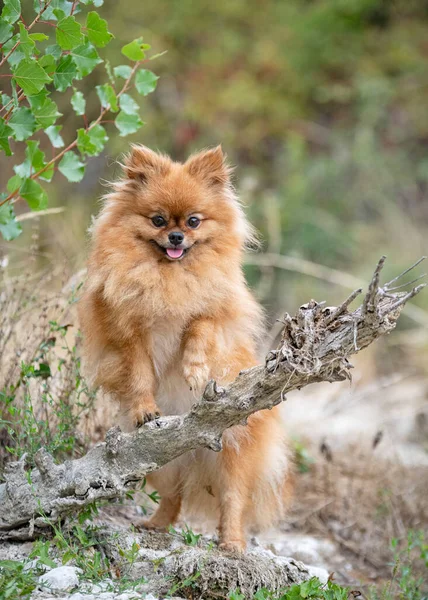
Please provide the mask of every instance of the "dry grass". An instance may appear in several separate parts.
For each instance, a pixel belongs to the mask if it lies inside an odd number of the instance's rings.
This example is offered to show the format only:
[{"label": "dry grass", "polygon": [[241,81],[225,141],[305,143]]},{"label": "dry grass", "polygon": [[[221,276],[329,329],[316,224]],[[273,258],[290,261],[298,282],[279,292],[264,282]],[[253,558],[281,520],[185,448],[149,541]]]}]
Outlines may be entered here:
[{"label": "dry grass", "polygon": [[335,456],[325,441],[315,456],[315,461],[308,473],[302,474],[297,478],[296,499],[290,521],[298,531],[332,539],[345,550],[351,553],[363,569],[375,576],[387,578],[390,572],[391,539],[406,540],[408,530],[423,531],[428,535],[428,468],[423,466],[405,466],[393,459],[386,460],[377,456],[377,443],[381,443],[379,436],[374,439],[372,448],[368,449],[353,446]]},{"label": "dry grass", "polygon": [[59,458],[70,455],[77,456],[84,452],[89,444],[102,439],[108,426],[109,410],[106,417],[101,398],[88,389],[81,372],[80,359],[80,338],[77,325],[75,305],[81,284],[81,276],[73,275],[66,261],[56,265],[50,263],[42,270],[38,270],[39,253],[37,230],[35,225],[33,236],[33,243],[22,264],[14,262],[13,269],[9,267],[8,254],[1,259],[0,312],[0,419],[1,429],[0,472],[4,462],[21,456],[25,450],[31,457],[41,444],[46,445]]}]

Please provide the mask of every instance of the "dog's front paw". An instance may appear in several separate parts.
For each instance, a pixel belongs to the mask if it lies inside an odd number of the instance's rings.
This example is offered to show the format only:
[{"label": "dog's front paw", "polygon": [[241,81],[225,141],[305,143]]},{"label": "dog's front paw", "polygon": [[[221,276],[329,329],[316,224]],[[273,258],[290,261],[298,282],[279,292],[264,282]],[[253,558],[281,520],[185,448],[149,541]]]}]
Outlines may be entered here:
[{"label": "dog's front paw", "polygon": [[135,429],[143,426],[146,422],[152,421],[160,417],[161,414],[156,404],[154,402],[147,406],[143,405],[134,408],[131,412],[131,421]]},{"label": "dog's front paw", "polygon": [[202,362],[198,362],[194,361],[194,362],[185,363],[183,366],[183,372],[184,378],[190,389],[197,394],[201,394],[204,390],[209,380],[210,376],[210,369],[206,364]]}]

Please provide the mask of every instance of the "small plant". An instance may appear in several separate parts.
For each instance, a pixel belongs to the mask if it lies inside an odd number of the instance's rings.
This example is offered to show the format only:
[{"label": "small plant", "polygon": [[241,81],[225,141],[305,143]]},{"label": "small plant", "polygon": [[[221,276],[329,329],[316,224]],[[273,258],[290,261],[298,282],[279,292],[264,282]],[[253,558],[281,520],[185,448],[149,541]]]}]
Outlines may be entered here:
[{"label": "small plant", "polygon": [[427,575],[428,577],[428,544],[426,543],[424,533],[420,531],[416,532],[410,530],[407,535],[405,547],[400,548],[399,540],[395,538],[391,540],[391,550],[393,554],[392,571],[391,580],[381,590],[371,589],[370,594],[370,600],[427,600],[428,596]]},{"label": "small plant", "polygon": [[245,600],[245,596],[238,590],[240,589],[237,589],[229,593],[228,598],[228,600]]},{"label": "small plant", "polygon": [[186,523],[185,528],[178,532],[173,526],[169,526],[168,531],[171,534],[181,537],[186,545],[192,546],[196,546],[203,534],[195,534],[190,527]]},{"label": "small plant", "polygon": [[[145,477],[139,489],[140,493],[141,492],[151,501],[156,504],[159,504],[161,498],[156,489],[149,493],[146,490],[147,481]],[[148,511],[148,506],[147,508],[146,504],[141,504],[140,507],[144,515],[147,515]],[[133,494],[132,490],[129,494]]]},{"label": "small plant", "polygon": [[189,598],[193,597],[192,592],[196,585],[197,580],[200,578],[201,574],[198,570],[197,572],[186,578],[182,581],[175,584],[170,588],[167,594],[167,597],[174,596],[178,591],[182,591],[183,593],[190,592],[184,596]]},{"label": "small plant", "polygon": [[[339,585],[329,580],[325,585],[318,578],[314,577],[307,581],[294,585],[287,589],[282,591],[274,592],[264,588],[259,589],[252,598],[252,600],[304,600],[308,599],[319,600],[348,600],[350,592],[348,588]],[[228,600],[247,600],[238,588],[228,595]],[[356,597],[355,594],[359,594],[359,592],[353,592],[353,596]]]},{"label": "small plant", "polygon": [[35,453],[43,446],[54,456],[59,459],[79,455],[85,448],[84,441],[76,432],[80,420],[91,408],[95,400],[96,391],[90,390],[81,373],[81,365],[75,339],[71,346],[67,338],[68,325],[61,325],[56,321],[49,321],[46,331],[28,359],[21,362],[20,369],[15,380],[9,381],[0,392],[0,426],[5,428],[8,437],[4,445],[5,451],[18,460],[26,452],[26,461],[29,466],[33,466]]},{"label": "small plant", "polygon": [[13,600],[19,598],[29,598],[31,594],[37,586],[38,578],[43,572],[43,568],[36,567],[32,569],[26,569],[25,562],[13,560],[2,560],[0,563],[0,600]]}]

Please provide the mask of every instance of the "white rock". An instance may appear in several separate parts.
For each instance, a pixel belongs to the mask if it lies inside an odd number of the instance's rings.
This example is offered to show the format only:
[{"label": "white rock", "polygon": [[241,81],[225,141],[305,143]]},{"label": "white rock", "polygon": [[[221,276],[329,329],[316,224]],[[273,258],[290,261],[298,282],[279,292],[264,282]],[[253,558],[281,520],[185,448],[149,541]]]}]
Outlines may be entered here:
[{"label": "white rock", "polygon": [[307,565],[307,568],[309,573],[311,577],[316,577],[323,583],[327,583],[329,575],[328,571],[324,568]]},{"label": "white rock", "polygon": [[150,593],[145,596],[145,600],[158,600],[158,598],[154,597],[153,594]]},{"label": "white rock", "polygon": [[59,592],[70,591],[79,585],[78,573],[78,569],[70,566],[60,566],[42,575],[39,579],[39,585],[44,589],[54,592]]},{"label": "white rock", "polygon": [[78,592],[77,592],[69,596],[68,600],[95,600],[95,596],[92,594],[85,594]]}]

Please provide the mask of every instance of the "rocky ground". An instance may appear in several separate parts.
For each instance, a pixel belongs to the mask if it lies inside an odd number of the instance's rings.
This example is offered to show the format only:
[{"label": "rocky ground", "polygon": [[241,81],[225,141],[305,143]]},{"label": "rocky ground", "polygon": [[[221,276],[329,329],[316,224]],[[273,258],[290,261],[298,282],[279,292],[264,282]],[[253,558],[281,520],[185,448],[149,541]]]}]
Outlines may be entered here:
[{"label": "rocky ground", "polygon": [[333,575],[336,581],[353,589],[365,589],[390,578],[391,538],[404,539],[410,529],[428,532],[428,507],[426,501],[428,490],[428,381],[424,375],[413,376],[399,373],[393,376],[367,381],[356,379],[353,384],[315,386],[290,397],[284,407],[284,419],[298,451],[299,467],[294,505],[287,522],[280,528],[251,539],[246,555],[228,556],[218,551],[215,536],[199,523],[190,524],[196,536],[187,542],[178,527],[174,534],[132,532],[131,523],[141,517],[139,503],[131,500],[106,506],[92,524],[97,527],[97,540],[86,552],[90,561],[96,550],[114,566],[98,579],[91,578],[74,557],[63,566],[56,547],[51,546],[49,555],[54,564],[37,565],[29,555],[33,547],[31,543],[0,543],[0,560],[20,560],[28,571],[33,569],[36,587],[31,596],[32,600],[55,598],[71,600],[131,600],[135,598],[159,599],[175,597],[191,597],[189,590],[204,598],[225,598],[230,591],[239,588],[249,599],[258,587],[277,589],[316,576],[322,581]]},{"label": "rocky ground", "polygon": [[[98,543],[113,567],[109,575],[95,582],[87,580],[88,574],[73,561],[63,566],[53,546],[49,552],[51,565],[43,564],[35,558],[28,557],[32,544],[3,543],[0,552],[0,560],[20,560],[24,565],[24,571],[36,570],[37,586],[31,596],[32,600],[44,599],[91,600],[130,600],[134,598],[158,599],[174,596],[186,597],[190,588],[193,594],[205,598],[226,597],[237,588],[249,599],[262,586],[274,591],[316,577],[326,583],[329,571],[319,566],[305,564],[301,561],[288,555],[294,546],[271,543],[269,548],[263,547],[257,539],[253,538],[245,554],[226,554],[218,550],[215,537],[199,536],[189,544],[178,528],[174,534],[155,532],[132,533],[122,526],[113,527],[111,523],[97,528]],[[301,556],[319,563],[322,553],[315,542],[308,538],[299,540]]]}]

